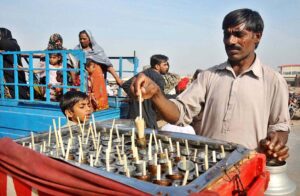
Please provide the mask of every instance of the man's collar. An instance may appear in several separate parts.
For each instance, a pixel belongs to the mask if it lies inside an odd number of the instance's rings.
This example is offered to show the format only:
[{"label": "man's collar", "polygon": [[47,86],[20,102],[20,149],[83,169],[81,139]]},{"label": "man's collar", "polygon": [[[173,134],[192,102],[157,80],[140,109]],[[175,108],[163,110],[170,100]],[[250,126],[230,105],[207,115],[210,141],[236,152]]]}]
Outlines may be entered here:
[{"label": "man's collar", "polygon": [[251,71],[252,69],[253,74],[258,77],[261,78],[262,76],[262,66],[260,61],[256,56],[256,59],[250,68]]},{"label": "man's collar", "polygon": [[[260,60],[256,57],[256,58],[253,64],[249,67],[247,71],[243,72],[246,73],[252,71],[252,72],[255,76],[259,78],[262,77],[262,72]],[[217,70],[225,70],[225,69],[230,71],[234,71],[233,70],[229,62],[227,61],[221,64],[217,67]]]}]

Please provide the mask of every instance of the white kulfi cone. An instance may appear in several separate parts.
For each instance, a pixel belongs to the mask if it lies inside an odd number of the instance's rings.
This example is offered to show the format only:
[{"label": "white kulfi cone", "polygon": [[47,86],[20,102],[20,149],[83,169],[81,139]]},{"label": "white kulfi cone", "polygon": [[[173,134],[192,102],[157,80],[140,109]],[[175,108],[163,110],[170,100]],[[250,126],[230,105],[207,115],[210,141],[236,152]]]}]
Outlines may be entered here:
[{"label": "white kulfi cone", "polygon": [[135,119],[135,123],[137,130],[139,140],[140,139],[141,139],[145,137],[145,132],[144,134],[145,130],[145,123],[143,118],[138,117]]}]

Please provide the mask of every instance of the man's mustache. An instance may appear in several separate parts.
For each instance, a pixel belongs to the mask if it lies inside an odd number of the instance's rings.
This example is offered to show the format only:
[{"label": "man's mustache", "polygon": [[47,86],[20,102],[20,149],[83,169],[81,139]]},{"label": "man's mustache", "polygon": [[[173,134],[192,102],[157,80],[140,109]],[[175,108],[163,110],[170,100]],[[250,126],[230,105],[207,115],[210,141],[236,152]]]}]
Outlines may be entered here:
[{"label": "man's mustache", "polygon": [[226,50],[241,50],[241,47],[236,45],[227,45],[225,46]]}]

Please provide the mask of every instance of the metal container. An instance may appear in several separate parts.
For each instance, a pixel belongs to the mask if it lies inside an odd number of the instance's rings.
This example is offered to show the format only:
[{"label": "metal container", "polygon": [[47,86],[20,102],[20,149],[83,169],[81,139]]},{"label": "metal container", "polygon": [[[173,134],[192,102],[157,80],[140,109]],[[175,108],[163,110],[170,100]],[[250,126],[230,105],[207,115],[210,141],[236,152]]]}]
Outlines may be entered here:
[{"label": "metal container", "polygon": [[267,190],[266,189],[265,196],[290,196],[295,195],[296,187],[295,183],[289,179],[289,178],[286,173],[287,167],[287,165],[284,161],[284,163],[280,165],[276,165],[268,166],[267,164],[267,169],[270,173],[270,179]]}]

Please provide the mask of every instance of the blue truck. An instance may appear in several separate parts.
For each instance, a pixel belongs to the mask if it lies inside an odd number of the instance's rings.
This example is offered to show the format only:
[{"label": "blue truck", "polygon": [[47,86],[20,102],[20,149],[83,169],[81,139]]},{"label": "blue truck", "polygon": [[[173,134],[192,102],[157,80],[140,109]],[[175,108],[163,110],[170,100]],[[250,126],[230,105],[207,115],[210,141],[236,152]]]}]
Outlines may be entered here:
[{"label": "blue truck", "polygon": [[[56,86],[63,89],[63,94],[71,88],[86,92],[86,73],[84,68],[85,58],[84,52],[80,50],[69,50],[49,51],[45,50],[43,51],[19,51],[9,52],[11,51],[0,52],[0,138],[5,137],[9,137],[15,139],[24,137],[30,135],[30,132],[40,132],[47,131],[52,123],[52,119],[56,119],[61,118],[61,123],[66,124],[66,119],[60,110],[58,102],[52,101],[50,98],[50,89],[47,88],[49,81],[49,54],[54,53],[61,53],[63,61],[62,62],[63,68],[61,69],[63,77],[62,85]],[[109,109],[94,112],[94,116],[96,121],[114,119],[125,117],[127,104],[123,101],[127,98],[121,93],[121,88],[116,96],[109,96]],[[127,76],[134,76],[137,72],[139,61],[134,52],[134,56],[127,56],[109,57],[114,64],[118,64],[117,71],[121,79],[127,74]],[[40,60],[42,56],[45,62],[46,84],[40,84],[36,82],[36,77],[35,70],[42,69],[35,66]],[[67,80],[67,74],[71,71],[79,73],[80,79],[80,85],[71,87]],[[29,90],[29,99],[20,99],[18,89],[19,86],[27,86]],[[10,70],[14,72],[14,83],[5,83],[4,75],[6,70]],[[4,67],[4,63],[3,59],[5,55],[12,55],[14,60],[13,64],[10,68]],[[19,83],[18,78],[18,72],[25,71],[28,79],[26,83]],[[36,89],[41,88],[42,86],[45,90],[45,99],[36,99]],[[15,90],[13,98],[6,96],[6,91],[8,86],[13,86]],[[73,60],[76,59],[77,66],[71,67],[67,65]],[[22,57],[22,68],[18,64],[18,58]]]}]

